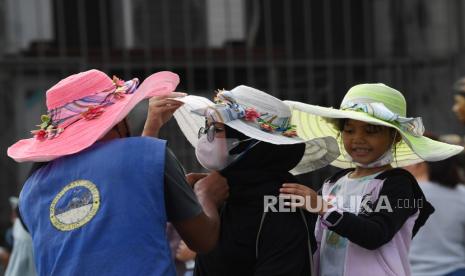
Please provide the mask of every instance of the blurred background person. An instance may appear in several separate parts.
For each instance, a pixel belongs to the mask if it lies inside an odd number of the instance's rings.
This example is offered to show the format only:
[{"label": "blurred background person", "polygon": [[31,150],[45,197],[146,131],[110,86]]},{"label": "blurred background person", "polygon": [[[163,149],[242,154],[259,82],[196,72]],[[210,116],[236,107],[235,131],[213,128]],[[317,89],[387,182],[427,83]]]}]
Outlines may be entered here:
[{"label": "blurred background person", "polygon": [[457,118],[461,123],[465,124],[465,77],[461,78],[455,82],[454,87],[455,94],[454,97],[454,104],[452,108],[452,110],[455,114]]},{"label": "blurred background person", "polygon": [[[463,172],[460,164],[463,159],[465,154],[461,154],[442,161],[434,162],[423,162],[413,165],[404,167],[415,176],[428,201],[434,206],[435,212],[430,216],[429,220],[417,234],[413,240],[410,255],[413,276],[460,276],[465,275],[465,215],[465,187],[460,183],[464,183],[462,178]],[[416,202],[415,204],[422,204],[422,202]]]},{"label": "blurred background person", "polygon": [[13,196],[10,200],[11,206],[14,211],[13,220],[12,236],[13,238],[13,246],[11,254],[5,274],[5,276],[33,276],[37,275],[35,268],[34,258],[33,251],[32,239],[29,233],[28,233],[18,215],[18,198]]},{"label": "blurred background person", "polygon": [[9,220],[4,223],[0,226],[0,275],[3,275],[6,269],[9,262],[11,252],[13,243],[12,230],[12,223],[15,218],[15,213],[13,208],[12,210],[12,201],[8,200],[10,204],[6,205],[8,206],[7,210],[10,211],[8,216]]}]

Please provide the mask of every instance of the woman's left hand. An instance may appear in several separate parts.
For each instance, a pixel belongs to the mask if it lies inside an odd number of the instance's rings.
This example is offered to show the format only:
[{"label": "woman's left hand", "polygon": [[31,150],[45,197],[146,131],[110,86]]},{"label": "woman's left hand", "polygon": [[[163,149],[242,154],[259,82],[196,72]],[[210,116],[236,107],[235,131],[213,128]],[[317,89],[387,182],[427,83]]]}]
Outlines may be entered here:
[{"label": "woman's left hand", "polygon": [[188,95],[186,93],[178,92],[173,92],[169,94],[161,96],[157,96],[150,98],[146,121],[144,127],[143,131],[142,136],[148,136],[157,137],[160,129],[173,115],[176,110],[183,105],[183,102],[174,99]]}]

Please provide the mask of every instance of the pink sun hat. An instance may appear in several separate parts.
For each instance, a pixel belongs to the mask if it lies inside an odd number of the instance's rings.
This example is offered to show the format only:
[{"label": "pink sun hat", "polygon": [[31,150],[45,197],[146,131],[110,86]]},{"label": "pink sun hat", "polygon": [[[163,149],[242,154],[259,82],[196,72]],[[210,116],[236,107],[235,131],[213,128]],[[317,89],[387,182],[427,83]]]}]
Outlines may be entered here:
[{"label": "pink sun hat", "polygon": [[104,73],[95,69],[72,75],[60,81],[46,92],[47,115],[41,115],[42,122],[38,130],[32,131],[33,138],[20,140],[8,148],[7,155],[19,163],[27,161],[42,162],[50,161],[59,157],[79,152],[89,147],[105,135],[108,131],[125,118],[132,109],[142,100],[156,96],[168,94],[174,91],[179,82],[178,75],[168,71],[164,71],[153,74],[144,80],[140,86],[137,78],[127,81],[123,81],[115,77],[111,79]]}]

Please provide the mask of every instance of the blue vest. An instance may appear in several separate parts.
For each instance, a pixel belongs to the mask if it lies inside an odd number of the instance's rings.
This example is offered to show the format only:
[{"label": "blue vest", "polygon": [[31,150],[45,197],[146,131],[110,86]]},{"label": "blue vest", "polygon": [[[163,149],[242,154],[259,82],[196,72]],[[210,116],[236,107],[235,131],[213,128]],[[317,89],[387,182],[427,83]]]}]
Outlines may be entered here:
[{"label": "blue vest", "polygon": [[164,197],[164,183],[165,141],[143,137],[134,138],[118,139],[107,142],[99,142],[82,152],[54,160],[38,170],[27,180],[20,195],[20,211],[24,221],[32,235],[37,272],[42,275],[176,275],[168,242],[166,238],[166,217]]}]

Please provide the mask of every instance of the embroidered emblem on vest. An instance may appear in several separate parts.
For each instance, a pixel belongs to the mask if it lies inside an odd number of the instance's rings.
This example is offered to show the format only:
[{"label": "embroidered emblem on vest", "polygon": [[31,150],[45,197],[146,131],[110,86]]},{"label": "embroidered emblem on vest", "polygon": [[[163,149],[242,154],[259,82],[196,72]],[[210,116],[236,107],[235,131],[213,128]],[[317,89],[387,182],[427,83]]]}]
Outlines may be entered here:
[{"label": "embroidered emblem on vest", "polygon": [[76,180],[65,186],[54,198],[50,206],[50,220],[54,227],[62,231],[70,231],[81,227],[90,221],[94,217],[98,210],[100,205],[100,196],[97,187],[91,182],[87,180]]}]

